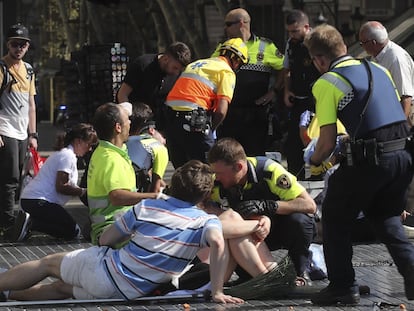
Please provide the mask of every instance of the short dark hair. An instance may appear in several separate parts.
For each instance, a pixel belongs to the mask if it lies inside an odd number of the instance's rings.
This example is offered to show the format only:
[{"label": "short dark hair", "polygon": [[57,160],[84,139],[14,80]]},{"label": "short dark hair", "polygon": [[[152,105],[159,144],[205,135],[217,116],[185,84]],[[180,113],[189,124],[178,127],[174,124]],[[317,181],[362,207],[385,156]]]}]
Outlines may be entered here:
[{"label": "short dark hair", "polygon": [[120,111],[121,107],[113,103],[107,103],[98,107],[95,113],[93,120],[93,124],[99,138],[100,139],[109,141],[113,138],[115,134],[114,130],[116,123],[120,123],[122,126],[122,120]]},{"label": "short dark hair", "polygon": [[289,12],[286,17],[286,25],[291,25],[295,23],[304,24],[309,24],[309,18],[303,11],[295,9]]},{"label": "short dark hair", "polygon": [[156,124],[153,122],[154,114],[151,108],[147,104],[139,102],[140,103],[133,103],[132,115],[130,117],[131,122],[130,129],[130,134],[133,135],[137,134],[140,130],[141,131],[145,126],[150,125],[151,121],[154,126]]},{"label": "short dark hair", "polygon": [[198,160],[191,160],[182,166],[176,169],[171,179],[171,184],[169,194],[174,197],[183,201],[189,202],[193,204],[196,204],[201,202],[209,197],[214,183],[212,173],[210,167],[206,164]]},{"label": "short dark hair", "polygon": [[305,36],[304,44],[308,49],[310,54],[314,56],[324,56],[331,60],[335,59],[346,54],[346,46],[344,42],[343,37],[339,31],[334,27],[327,24],[323,24],[316,27],[309,33]]},{"label": "short dark hair", "polygon": [[56,140],[54,148],[56,150],[60,150],[68,145],[73,143],[76,138],[80,139],[92,145],[96,144],[98,140],[97,134],[95,130],[92,125],[85,123],[77,123],[70,128],[65,131],[67,132],[57,133]]},{"label": "short dark hair", "polygon": [[208,162],[211,164],[220,161],[222,161],[228,165],[232,165],[236,164],[239,160],[246,160],[246,154],[244,149],[240,143],[236,140],[232,138],[223,138],[217,141],[213,146],[208,153]]},{"label": "short dark hair", "polygon": [[165,54],[167,54],[171,56],[175,59],[184,67],[186,67],[191,61],[191,51],[187,45],[185,43],[181,42],[175,42],[170,45],[166,48]]}]

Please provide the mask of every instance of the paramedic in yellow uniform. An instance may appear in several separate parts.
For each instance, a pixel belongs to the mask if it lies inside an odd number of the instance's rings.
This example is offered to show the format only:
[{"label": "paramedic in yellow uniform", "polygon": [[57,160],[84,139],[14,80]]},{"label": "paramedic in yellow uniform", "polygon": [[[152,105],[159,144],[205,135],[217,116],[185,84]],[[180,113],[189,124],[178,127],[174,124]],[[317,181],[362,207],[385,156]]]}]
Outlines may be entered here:
[{"label": "paramedic in yellow uniform", "polygon": [[167,114],[166,137],[170,158],[175,168],[181,166],[189,160],[196,159],[206,162],[206,154],[215,142],[215,131],[226,115],[228,106],[232,99],[236,80],[235,72],[240,66],[248,61],[248,54],[246,45],[239,37],[225,41],[221,47],[219,56],[206,59],[201,59],[189,64],[175,84],[167,98]]}]

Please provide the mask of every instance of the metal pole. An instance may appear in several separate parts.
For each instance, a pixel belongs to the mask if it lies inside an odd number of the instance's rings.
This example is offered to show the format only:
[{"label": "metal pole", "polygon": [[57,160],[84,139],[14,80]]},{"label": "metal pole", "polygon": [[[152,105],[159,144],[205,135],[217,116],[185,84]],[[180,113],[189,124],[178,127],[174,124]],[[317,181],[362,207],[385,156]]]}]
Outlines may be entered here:
[{"label": "metal pole", "polygon": [[0,34],[0,55],[2,58],[3,54],[4,41],[3,34],[3,20],[4,22],[3,13],[3,1],[0,1]]},{"label": "metal pole", "polygon": [[53,125],[54,119],[54,90],[53,85],[54,80],[53,76],[50,76],[49,81],[49,85],[50,103],[50,109],[49,113],[50,117],[50,121]]}]

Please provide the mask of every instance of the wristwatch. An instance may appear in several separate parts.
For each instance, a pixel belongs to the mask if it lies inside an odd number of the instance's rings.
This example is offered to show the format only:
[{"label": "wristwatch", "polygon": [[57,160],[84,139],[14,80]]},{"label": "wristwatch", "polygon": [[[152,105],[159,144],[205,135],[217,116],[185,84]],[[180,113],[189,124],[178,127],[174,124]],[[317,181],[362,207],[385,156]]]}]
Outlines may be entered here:
[{"label": "wristwatch", "polygon": [[39,135],[38,136],[38,132],[33,132],[35,133],[29,133],[29,137],[33,138],[38,139]]}]

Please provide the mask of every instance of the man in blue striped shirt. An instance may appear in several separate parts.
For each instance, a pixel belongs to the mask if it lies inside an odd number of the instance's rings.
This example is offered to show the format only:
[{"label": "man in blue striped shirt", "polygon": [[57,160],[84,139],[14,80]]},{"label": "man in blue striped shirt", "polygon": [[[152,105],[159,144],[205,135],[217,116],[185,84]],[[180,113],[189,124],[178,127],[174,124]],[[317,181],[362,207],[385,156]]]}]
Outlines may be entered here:
[{"label": "man in blue striped shirt", "polygon": [[[4,293],[0,298],[18,300],[34,300],[75,298],[80,299],[109,298],[121,298],[128,300],[151,294],[159,285],[170,281],[172,277],[180,274],[195,257],[199,249],[205,246],[210,246],[210,270],[212,298],[215,302],[228,303],[240,303],[244,300],[223,294],[223,285],[229,262],[228,251],[223,237],[221,224],[216,215],[209,215],[195,205],[209,197],[213,184],[213,178],[208,165],[194,160],[177,169],[171,180],[170,195],[157,200],[147,199],[134,206],[105,231],[99,238],[99,246],[64,253],[52,254],[37,260],[24,263],[0,274],[0,292]],[[51,275],[59,280],[50,284],[36,284]],[[109,248],[129,239],[131,240],[121,249]]]}]

